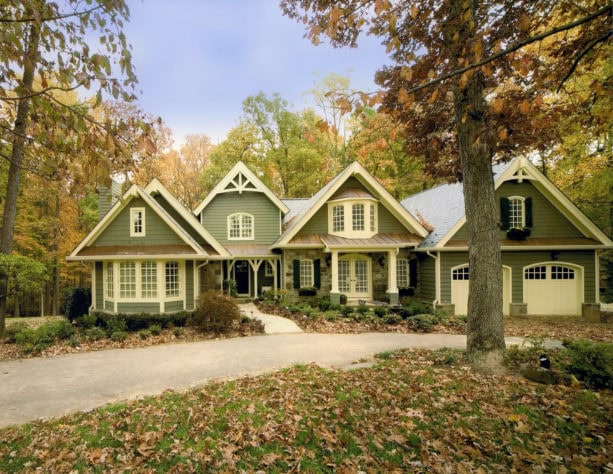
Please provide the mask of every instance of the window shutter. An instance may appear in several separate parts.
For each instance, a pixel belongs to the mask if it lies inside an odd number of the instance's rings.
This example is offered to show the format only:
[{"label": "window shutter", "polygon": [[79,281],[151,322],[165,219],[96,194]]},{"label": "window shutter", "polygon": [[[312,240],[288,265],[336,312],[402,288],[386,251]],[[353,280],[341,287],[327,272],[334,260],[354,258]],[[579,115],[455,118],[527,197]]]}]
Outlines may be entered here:
[{"label": "window shutter", "polygon": [[314,287],[318,289],[321,288],[321,279],[320,268],[321,264],[320,263],[320,259],[313,260],[314,283]]},{"label": "window shutter", "polygon": [[506,197],[500,197],[500,212],[501,226],[501,230],[509,230],[510,226],[510,200]]},{"label": "window shutter", "polygon": [[525,208],[525,226],[530,228],[534,227],[533,226],[532,199],[531,197],[527,197],[524,202]]},{"label": "window shutter", "polygon": [[294,259],[292,263],[293,265],[293,288],[295,289],[299,289],[300,287],[300,260]]},{"label": "window shutter", "polygon": [[412,259],[410,260],[409,261],[409,287],[416,288],[417,286],[417,261],[416,259]]}]

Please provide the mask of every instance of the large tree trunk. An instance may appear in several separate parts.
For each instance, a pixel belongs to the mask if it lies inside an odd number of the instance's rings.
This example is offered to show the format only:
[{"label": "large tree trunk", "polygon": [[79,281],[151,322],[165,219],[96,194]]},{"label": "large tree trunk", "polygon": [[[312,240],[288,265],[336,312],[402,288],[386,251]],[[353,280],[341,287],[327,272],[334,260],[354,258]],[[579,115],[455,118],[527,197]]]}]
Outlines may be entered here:
[{"label": "large tree trunk", "polygon": [[[0,252],[4,254],[12,253],[15,221],[17,208],[17,200],[21,170],[24,159],[25,144],[31,101],[30,97],[38,58],[38,49],[40,34],[40,24],[33,22],[30,27],[27,38],[26,55],[24,62],[23,82],[17,93],[24,97],[18,104],[16,117],[13,130],[11,160],[8,175],[2,227],[0,234]],[[8,275],[4,272],[0,272],[0,337],[4,334],[8,284]]]},{"label": "large tree trunk", "polygon": [[[454,89],[454,102],[459,151],[462,165],[464,197],[469,250],[469,264],[470,272],[468,306],[467,348],[470,356],[478,363],[498,364],[505,348],[502,311],[503,293],[501,256],[498,238],[498,222],[492,166],[493,153],[486,121],[486,106],[482,71],[476,70],[469,77],[458,80]],[[469,54],[470,49],[465,47],[477,41],[475,21],[469,16],[463,14],[470,5],[462,0],[451,0],[456,14],[452,19],[454,26],[464,33],[461,37],[461,44],[456,44],[455,57],[462,58]]]}]

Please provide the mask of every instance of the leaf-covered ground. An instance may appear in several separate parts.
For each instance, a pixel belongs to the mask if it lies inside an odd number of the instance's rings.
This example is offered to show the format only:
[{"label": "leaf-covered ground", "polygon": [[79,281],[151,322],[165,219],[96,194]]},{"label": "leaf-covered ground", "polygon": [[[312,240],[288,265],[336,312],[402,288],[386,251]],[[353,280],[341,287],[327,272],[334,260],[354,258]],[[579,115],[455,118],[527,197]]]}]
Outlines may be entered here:
[{"label": "leaf-covered ground", "polygon": [[609,391],[595,392],[575,387],[538,385],[513,376],[486,376],[461,365],[436,365],[442,361],[452,362],[459,357],[457,353],[410,351],[385,355],[374,367],[345,372],[326,370],[313,366],[299,366],[275,374],[213,384],[187,393],[168,392],[159,397],[109,406],[90,413],[0,430],[0,473],[41,470],[47,472],[216,472],[253,471],[274,472],[424,472],[447,473],[470,472],[606,472],[613,469],[613,394]]}]

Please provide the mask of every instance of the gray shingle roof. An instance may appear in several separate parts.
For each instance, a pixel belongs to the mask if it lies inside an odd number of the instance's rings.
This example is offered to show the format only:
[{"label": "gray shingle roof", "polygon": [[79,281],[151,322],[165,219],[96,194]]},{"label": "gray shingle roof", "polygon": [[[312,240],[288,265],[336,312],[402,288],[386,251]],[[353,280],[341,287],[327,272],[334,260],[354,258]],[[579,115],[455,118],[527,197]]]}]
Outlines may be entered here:
[{"label": "gray shingle roof", "polygon": [[[464,207],[463,184],[457,183],[443,184],[406,198],[401,201],[402,206],[412,214],[417,217],[421,216],[433,229],[419,247],[424,248],[436,246],[445,235],[464,217],[465,211]],[[494,165],[492,169],[495,181],[509,167],[513,160]]]}]

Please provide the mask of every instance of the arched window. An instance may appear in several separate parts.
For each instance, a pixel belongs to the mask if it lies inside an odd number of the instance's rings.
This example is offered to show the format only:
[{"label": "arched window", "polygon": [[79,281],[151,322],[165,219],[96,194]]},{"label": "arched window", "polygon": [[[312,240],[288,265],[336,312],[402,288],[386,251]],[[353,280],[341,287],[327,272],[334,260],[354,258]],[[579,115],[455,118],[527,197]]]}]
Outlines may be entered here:
[{"label": "arched window", "polygon": [[252,215],[244,213],[236,213],[228,216],[228,240],[252,240],[254,237],[254,219]]}]

